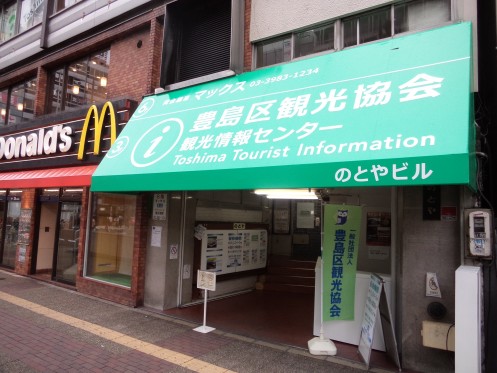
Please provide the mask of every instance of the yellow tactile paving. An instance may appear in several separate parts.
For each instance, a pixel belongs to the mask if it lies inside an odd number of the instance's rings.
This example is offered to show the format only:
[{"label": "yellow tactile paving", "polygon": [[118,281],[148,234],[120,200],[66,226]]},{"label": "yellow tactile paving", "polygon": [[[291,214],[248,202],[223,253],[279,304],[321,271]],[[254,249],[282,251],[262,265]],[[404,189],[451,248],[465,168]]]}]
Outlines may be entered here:
[{"label": "yellow tactile paving", "polygon": [[184,367],[193,371],[205,373],[231,373],[232,371],[203,361],[192,357],[188,355],[180,353],[140,340],[112,330],[59,312],[12,295],[0,291],[0,299],[33,312],[88,332],[113,342],[177,365]]}]

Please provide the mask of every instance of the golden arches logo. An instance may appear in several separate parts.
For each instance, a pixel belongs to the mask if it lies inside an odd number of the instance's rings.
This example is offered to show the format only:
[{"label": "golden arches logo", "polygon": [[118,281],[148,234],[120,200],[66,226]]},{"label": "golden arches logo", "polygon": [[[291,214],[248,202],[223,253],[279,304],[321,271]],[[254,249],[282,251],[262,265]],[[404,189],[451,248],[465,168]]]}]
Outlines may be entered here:
[{"label": "golden arches logo", "polygon": [[111,132],[110,137],[111,145],[116,141],[116,120],[115,111],[112,103],[108,101],[104,105],[99,115],[96,105],[92,105],[89,109],[86,116],[81,134],[77,157],[78,161],[83,159],[86,145],[87,133],[89,129],[90,122],[93,120],[94,131],[94,143],[93,154],[97,156],[100,152],[100,146],[104,122],[107,112],[110,116],[110,126]]}]

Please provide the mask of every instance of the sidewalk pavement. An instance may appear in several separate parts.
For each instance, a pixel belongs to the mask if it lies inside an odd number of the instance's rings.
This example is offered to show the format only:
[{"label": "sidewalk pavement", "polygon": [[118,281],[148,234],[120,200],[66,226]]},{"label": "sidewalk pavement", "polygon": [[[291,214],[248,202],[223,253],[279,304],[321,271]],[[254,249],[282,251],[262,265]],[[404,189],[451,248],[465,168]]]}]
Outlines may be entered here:
[{"label": "sidewalk pavement", "polygon": [[[304,372],[319,372],[356,373],[365,371],[367,366],[334,357],[310,355],[307,350],[271,344],[216,330],[205,334],[192,330],[200,325],[141,309],[134,309],[91,297],[54,285],[0,270],[0,372],[17,373],[52,372],[70,373],[75,372],[129,373],[134,372]],[[385,372],[378,369],[371,369],[372,372]]]}]

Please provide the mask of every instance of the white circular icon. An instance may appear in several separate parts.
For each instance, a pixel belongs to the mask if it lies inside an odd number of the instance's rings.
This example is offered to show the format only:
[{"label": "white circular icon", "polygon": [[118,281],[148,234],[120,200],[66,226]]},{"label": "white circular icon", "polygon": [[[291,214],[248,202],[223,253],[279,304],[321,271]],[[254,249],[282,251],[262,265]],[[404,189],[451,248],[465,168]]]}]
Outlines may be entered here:
[{"label": "white circular icon", "polygon": [[146,114],[151,110],[155,103],[155,99],[152,97],[146,97],[142,102],[132,116],[136,117],[140,117]]},{"label": "white circular icon", "polygon": [[175,118],[171,118],[159,122],[146,131],[137,141],[132,151],[131,158],[132,164],[136,167],[147,167],[159,161],[171,152],[179,142],[182,136],[184,128],[183,122],[180,120]]},{"label": "white circular icon", "polygon": [[107,152],[106,157],[111,158],[117,157],[120,154],[124,151],[129,144],[129,137],[125,136],[119,136],[119,137],[114,143],[109,151]]}]

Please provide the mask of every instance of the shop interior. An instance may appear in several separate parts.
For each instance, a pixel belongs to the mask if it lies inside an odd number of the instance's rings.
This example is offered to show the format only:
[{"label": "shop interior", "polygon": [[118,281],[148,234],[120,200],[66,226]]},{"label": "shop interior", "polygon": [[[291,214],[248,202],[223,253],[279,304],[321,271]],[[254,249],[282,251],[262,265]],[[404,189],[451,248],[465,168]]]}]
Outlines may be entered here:
[{"label": "shop interior", "polygon": [[[355,321],[334,322],[340,324],[325,331],[338,347],[337,356],[360,362],[357,352],[357,342],[367,289],[371,273],[378,273],[389,283],[392,264],[392,237],[391,210],[393,194],[391,188],[353,188],[355,189],[281,190],[277,196],[264,191],[221,191],[189,192],[187,196],[195,201],[195,222],[186,231],[198,231],[199,225],[207,228],[206,243],[192,237],[194,249],[194,274],[197,269],[215,268],[216,264],[209,261],[214,258],[204,258],[216,251],[216,240],[229,251],[235,247],[228,238],[234,222],[257,236],[258,229],[267,229],[267,251],[265,255],[258,252],[258,258],[265,258],[264,266],[247,266],[247,270],[233,273],[230,266],[219,268],[216,291],[209,292],[206,319],[207,325],[224,331],[240,334],[254,339],[307,349],[307,342],[316,335],[316,326],[320,323],[315,314],[316,264],[321,251],[323,215],[322,208],[324,204],[347,205],[358,205],[362,207],[361,234],[357,264],[356,301]],[[164,310],[165,314],[201,324],[203,320],[203,291],[195,291],[196,284],[195,277],[191,284],[193,288],[191,298],[184,298],[180,307]],[[394,367],[385,355],[384,348],[381,344],[373,347],[371,366]]]}]

